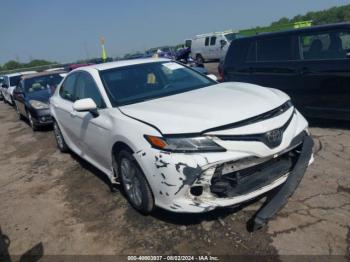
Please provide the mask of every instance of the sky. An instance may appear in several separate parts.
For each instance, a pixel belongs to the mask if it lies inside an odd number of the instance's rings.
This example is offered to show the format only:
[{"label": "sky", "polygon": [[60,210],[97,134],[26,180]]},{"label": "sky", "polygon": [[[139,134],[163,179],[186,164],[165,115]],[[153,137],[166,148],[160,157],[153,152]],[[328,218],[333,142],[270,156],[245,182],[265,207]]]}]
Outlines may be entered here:
[{"label": "sky", "polygon": [[282,17],[292,17],[298,14],[304,14],[309,11],[318,11],[334,6],[349,4],[350,0],[186,0],[1,0],[0,47],[0,65],[11,59],[21,62],[27,62],[32,59],[44,59],[57,61],[62,63],[101,56],[100,38],[102,35],[105,39],[105,44],[108,56],[112,57],[121,56],[130,52],[143,51],[149,48],[164,45],[175,45],[198,34],[231,29],[244,29],[256,26],[265,26]]}]

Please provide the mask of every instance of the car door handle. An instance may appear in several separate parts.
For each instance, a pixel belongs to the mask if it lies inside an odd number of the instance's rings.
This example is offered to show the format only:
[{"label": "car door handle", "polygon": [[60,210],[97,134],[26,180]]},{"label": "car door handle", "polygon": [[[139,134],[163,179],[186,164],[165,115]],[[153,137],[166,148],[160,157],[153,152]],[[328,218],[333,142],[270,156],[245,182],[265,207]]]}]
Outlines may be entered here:
[{"label": "car door handle", "polygon": [[75,111],[71,111],[70,114],[71,117],[74,118],[77,116],[76,112]]}]

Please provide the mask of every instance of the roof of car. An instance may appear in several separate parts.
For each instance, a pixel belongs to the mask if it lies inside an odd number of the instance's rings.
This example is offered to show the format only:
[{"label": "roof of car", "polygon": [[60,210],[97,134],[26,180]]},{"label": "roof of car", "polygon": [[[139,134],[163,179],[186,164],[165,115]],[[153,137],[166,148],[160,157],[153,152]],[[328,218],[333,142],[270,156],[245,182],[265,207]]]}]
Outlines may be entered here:
[{"label": "roof of car", "polygon": [[255,38],[263,38],[267,36],[272,36],[287,35],[297,33],[307,33],[317,31],[323,31],[333,29],[340,29],[345,28],[349,29],[350,28],[350,24],[349,22],[345,22],[343,23],[337,23],[324,25],[320,25],[296,29],[284,30],[286,31],[271,32],[263,33],[252,36],[239,38],[236,40],[243,40]]},{"label": "roof of car", "polygon": [[25,75],[22,76],[22,79],[28,79],[36,77],[49,75],[53,75],[65,73],[67,72],[63,70],[58,70],[56,71],[45,71],[33,74],[29,74]]},{"label": "roof of car", "polygon": [[13,73],[4,75],[3,76],[9,77],[18,76],[22,75],[19,73]]},{"label": "roof of car", "polygon": [[142,59],[123,60],[119,61],[111,62],[100,64],[96,64],[88,66],[77,68],[77,70],[79,70],[93,68],[99,71],[104,70],[133,65],[148,63],[161,62],[171,61],[170,59],[160,58],[140,58]]}]

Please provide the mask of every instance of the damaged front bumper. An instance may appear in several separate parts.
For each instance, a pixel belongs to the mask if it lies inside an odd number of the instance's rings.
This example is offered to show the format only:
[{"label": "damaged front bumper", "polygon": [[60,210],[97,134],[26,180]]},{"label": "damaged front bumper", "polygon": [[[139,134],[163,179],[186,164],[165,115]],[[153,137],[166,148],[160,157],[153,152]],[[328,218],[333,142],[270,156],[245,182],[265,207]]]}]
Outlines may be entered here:
[{"label": "damaged front bumper", "polygon": [[[149,148],[138,151],[133,155],[144,172],[151,187],[154,197],[156,206],[175,212],[190,213],[197,213],[206,212],[221,207],[233,206],[244,203],[278,187],[283,188],[292,181],[294,181],[292,186],[288,186],[288,190],[278,190],[285,200],[281,201],[273,200],[273,211],[265,211],[258,216],[256,221],[261,220],[263,225],[265,220],[269,218],[268,213],[273,214],[277,212],[296,188],[298,184],[294,180],[300,181],[308,165],[313,161],[312,152],[312,140],[307,130],[307,121],[296,111],[291,118],[288,113],[277,118],[265,121],[271,126],[273,120],[277,128],[288,120],[288,124],[283,132],[282,140],[279,146],[271,148],[260,141],[242,141],[216,140],[218,144],[227,149],[227,152],[207,153],[172,153]],[[260,129],[265,128],[258,123]]]}]

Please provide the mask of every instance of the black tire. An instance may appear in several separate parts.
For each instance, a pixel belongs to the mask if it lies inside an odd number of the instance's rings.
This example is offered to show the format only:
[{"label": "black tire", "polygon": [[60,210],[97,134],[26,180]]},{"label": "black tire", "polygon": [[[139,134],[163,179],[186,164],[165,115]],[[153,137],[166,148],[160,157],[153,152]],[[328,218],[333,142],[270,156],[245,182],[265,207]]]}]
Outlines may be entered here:
[{"label": "black tire", "polygon": [[15,104],[14,100],[12,96],[10,96],[10,101],[11,101],[10,105],[12,106],[16,105]]},{"label": "black tire", "polygon": [[19,120],[23,120],[24,118],[22,114],[20,113],[16,102],[14,105],[14,107],[15,109]]},{"label": "black tire", "polygon": [[35,124],[31,114],[29,111],[26,111],[28,121],[30,126],[34,132],[38,130],[38,126]]},{"label": "black tire", "polygon": [[[117,157],[118,169],[118,174],[123,188],[129,202],[135,209],[144,214],[148,214],[152,212],[155,206],[154,202],[154,198],[150,187],[141,169],[132,155],[129,151],[123,150],[119,152]],[[132,180],[135,182],[139,181],[136,186],[140,195],[140,201],[137,200],[137,197],[132,197],[132,189],[128,189],[128,185],[127,178],[125,177],[122,165],[124,165],[125,161],[130,162],[130,166],[133,170]]]},{"label": "black tire", "polygon": [[196,57],[196,62],[200,64],[204,64],[205,61],[201,54],[197,54]]},{"label": "black tire", "polygon": [[54,121],[53,126],[53,128],[57,144],[58,149],[63,153],[65,153],[69,151],[69,149],[65,141],[61,131],[56,121]]}]

